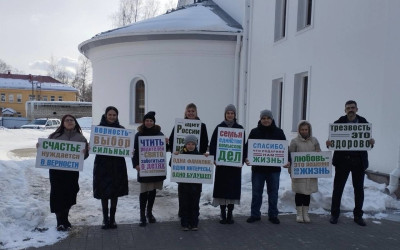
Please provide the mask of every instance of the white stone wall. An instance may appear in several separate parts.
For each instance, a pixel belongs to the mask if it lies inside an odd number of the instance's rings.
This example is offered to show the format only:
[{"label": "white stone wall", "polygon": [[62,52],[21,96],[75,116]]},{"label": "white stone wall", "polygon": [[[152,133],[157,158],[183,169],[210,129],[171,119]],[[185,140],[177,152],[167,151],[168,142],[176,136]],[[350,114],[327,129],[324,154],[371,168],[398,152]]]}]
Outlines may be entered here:
[{"label": "white stone wall", "polygon": [[156,111],[156,123],[161,125],[163,132],[169,136],[174,124],[175,118],[183,118],[185,106],[192,102],[198,106],[198,114],[202,121],[207,125],[209,137],[217,124],[223,120],[224,107],[228,104],[233,103],[234,59],[236,42],[193,40],[167,40],[165,41],[153,41],[124,43],[102,46],[89,50],[88,56],[93,64],[93,122],[97,125],[106,107],[110,105],[116,106],[120,110],[119,118],[122,125],[128,128],[135,128],[139,125],[131,122],[134,115],[131,108],[132,99],[131,84],[136,77],[145,80],[146,96],[146,111]]},{"label": "white stone wall", "polygon": [[260,109],[271,108],[271,83],[274,78],[284,77],[283,128],[289,140],[293,137],[292,128],[294,85],[294,75],[303,71],[309,71],[310,95],[308,105],[308,119],[312,123],[315,135],[323,146],[328,136],[328,125],[344,114],[344,103],[351,98],[357,101],[360,115],[366,117],[373,125],[373,136],[376,140],[376,146],[370,153],[370,169],[387,173],[397,166],[400,140],[400,119],[396,110],[400,105],[397,95],[400,89],[398,73],[398,65],[400,65],[400,51],[397,46],[400,42],[400,32],[397,26],[400,21],[400,2],[388,0],[379,1],[369,0],[356,0],[314,1],[313,26],[303,31],[297,32],[297,0],[288,0],[286,38],[278,42],[274,43],[275,1],[254,0],[252,8],[253,16],[250,41],[250,61],[249,118],[250,127],[254,127],[257,123]]}]

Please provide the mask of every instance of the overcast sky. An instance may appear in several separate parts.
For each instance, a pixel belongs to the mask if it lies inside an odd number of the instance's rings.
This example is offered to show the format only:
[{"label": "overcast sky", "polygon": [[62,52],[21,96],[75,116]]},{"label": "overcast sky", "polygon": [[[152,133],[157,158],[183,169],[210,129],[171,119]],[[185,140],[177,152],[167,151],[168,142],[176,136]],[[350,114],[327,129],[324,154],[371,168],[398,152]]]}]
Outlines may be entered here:
[{"label": "overcast sky", "polygon": [[[46,74],[48,63],[51,57],[67,66],[74,67],[80,54],[78,50],[78,45],[82,42],[89,39],[99,33],[113,28],[113,23],[112,16],[118,9],[120,0],[0,0],[0,59],[13,67],[23,71],[25,74]],[[158,0],[162,8],[171,0]]]}]

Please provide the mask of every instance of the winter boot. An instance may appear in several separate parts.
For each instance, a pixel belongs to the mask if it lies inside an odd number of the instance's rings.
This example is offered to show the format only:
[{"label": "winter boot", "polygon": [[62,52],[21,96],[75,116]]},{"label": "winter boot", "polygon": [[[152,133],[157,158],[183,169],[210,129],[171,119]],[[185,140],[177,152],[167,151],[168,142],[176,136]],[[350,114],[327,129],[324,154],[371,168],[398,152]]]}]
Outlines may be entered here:
[{"label": "winter boot", "polygon": [[296,217],[296,221],[299,223],[303,223],[304,222],[303,213],[303,206],[296,206],[297,213]]},{"label": "winter boot", "polygon": [[103,218],[102,227],[100,228],[104,229],[108,229],[109,227],[109,222],[108,209],[104,210],[103,211]]},{"label": "winter boot", "polygon": [[69,209],[65,209],[62,213],[63,221],[62,223],[67,230],[70,230],[72,226],[70,222],[69,221],[68,216],[69,218]]},{"label": "winter boot", "polygon": [[156,221],[155,217],[153,216],[152,211],[155,199],[156,194],[156,190],[154,190],[148,193],[147,213],[147,218],[149,223],[155,223]]},{"label": "winter boot", "polygon": [[311,222],[308,212],[309,210],[309,206],[303,206],[302,212],[304,221],[305,223],[309,223]]},{"label": "winter boot", "polygon": [[62,226],[62,214],[58,212],[54,214],[56,214],[57,225],[57,229],[61,224]]},{"label": "winter boot", "polygon": [[234,208],[234,204],[228,204],[228,209],[227,220],[227,224],[233,224],[234,222],[232,213]]},{"label": "winter boot", "polygon": [[101,201],[102,205],[102,209],[103,217],[102,227],[100,228],[104,229],[108,229],[109,227],[109,218],[108,211],[109,213],[108,204],[108,199],[102,199]]},{"label": "winter boot", "polygon": [[222,224],[226,224],[227,223],[226,210],[226,205],[220,205],[221,214],[220,215],[220,221],[218,221]]},{"label": "winter boot", "polygon": [[109,228],[113,229],[117,228],[117,225],[115,220],[116,208],[117,207],[111,207],[110,210],[110,215]]},{"label": "winter boot", "polygon": [[143,192],[145,193],[141,193],[139,197],[140,201],[140,221],[139,226],[144,227],[145,227],[147,223],[145,213],[147,201],[148,197],[147,192]]}]

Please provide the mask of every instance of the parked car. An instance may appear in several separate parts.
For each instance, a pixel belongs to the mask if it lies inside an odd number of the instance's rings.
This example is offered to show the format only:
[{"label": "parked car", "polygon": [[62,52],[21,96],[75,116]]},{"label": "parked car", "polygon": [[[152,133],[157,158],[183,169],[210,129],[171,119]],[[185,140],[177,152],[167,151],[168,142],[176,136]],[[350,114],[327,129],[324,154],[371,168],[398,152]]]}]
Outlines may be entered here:
[{"label": "parked car", "polygon": [[22,129],[54,129],[59,127],[61,123],[60,119],[52,118],[39,118],[32,121],[32,122],[25,125],[21,126]]}]

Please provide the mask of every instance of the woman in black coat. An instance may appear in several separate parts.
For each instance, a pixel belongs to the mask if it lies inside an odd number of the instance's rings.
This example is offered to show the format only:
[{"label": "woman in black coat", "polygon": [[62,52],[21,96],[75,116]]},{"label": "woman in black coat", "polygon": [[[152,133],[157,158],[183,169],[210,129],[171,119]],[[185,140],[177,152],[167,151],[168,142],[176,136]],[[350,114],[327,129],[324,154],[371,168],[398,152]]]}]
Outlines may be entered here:
[{"label": "woman in black coat", "polygon": [[[103,216],[103,220],[102,229],[117,228],[117,225],[115,221],[115,214],[118,201],[118,197],[128,195],[128,180],[126,164],[124,157],[120,157],[103,155],[96,155],[94,163],[93,176],[93,194],[95,199],[101,199]],[[119,124],[118,117],[118,111],[115,107],[109,106],[106,110],[101,119],[100,126],[120,128],[125,128]],[[110,210],[108,215],[108,200],[111,200]]]},{"label": "woman in black coat", "polygon": [[[140,172],[139,159],[139,136],[161,136],[165,135],[161,131],[161,127],[155,124],[155,112],[149,111],[143,118],[143,124],[137,128],[138,131],[135,136],[134,145],[135,150],[134,155],[132,159],[133,165],[138,172],[137,177],[138,182],[140,182],[140,194],[139,198],[140,204],[140,222],[139,226],[146,226],[146,216],[149,223],[154,223],[157,221],[153,215],[152,210],[154,203],[156,195],[156,189],[162,190],[163,186],[163,182],[166,178],[166,176],[158,176],[140,177],[139,170]],[[147,206],[147,216],[145,213]]]},{"label": "woman in black coat", "polygon": [[[57,231],[65,231],[71,229],[71,224],[68,219],[70,208],[76,204],[77,193],[79,192],[79,186],[78,182],[79,176],[79,171],[72,171],[49,169],[49,176],[51,188],[50,195],[50,206],[51,212],[56,214],[57,224]],[[55,132],[50,135],[49,139],[83,142],[87,144],[84,150],[85,160],[88,156],[88,147],[86,138],[82,134],[81,128],[78,123],[75,117],[71,115],[64,115],[60,125]]]},{"label": "woman in black coat", "polygon": [[[214,185],[213,196],[213,206],[220,206],[221,214],[220,224],[233,224],[234,222],[232,215],[232,212],[234,208],[234,204],[240,204],[241,188],[241,176],[242,168],[240,167],[217,165],[216,168]],[[214,160],[216,159],[217,155],[216,156],[217,150],[218,128],[222,127],[244,129],[241,125],[236,122],[236,109],[234,105],[230,104],[225,108],[224,119],[215,129],[211,138],[210,147],[210,154],[214,156]],[[226,208],[228,208],[228,214],[226,214]],[[242,163],[244,161],[242,155]],[[244,142],[243,147],[244,149]]]}]

